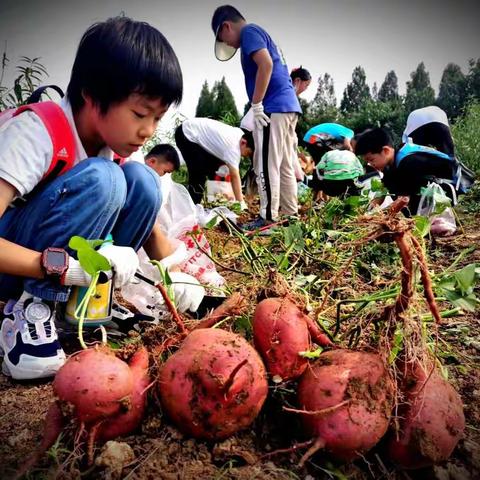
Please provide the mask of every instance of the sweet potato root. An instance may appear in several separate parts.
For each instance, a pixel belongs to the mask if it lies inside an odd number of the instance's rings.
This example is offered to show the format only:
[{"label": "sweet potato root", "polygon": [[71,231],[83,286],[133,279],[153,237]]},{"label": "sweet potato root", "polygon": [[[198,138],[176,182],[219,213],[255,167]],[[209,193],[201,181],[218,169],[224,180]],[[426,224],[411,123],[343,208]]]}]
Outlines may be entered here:
[{"label": "sweet potato root", "polygon": [[163,409],[180,430],[193,437],[214,440],[225,438],[250,425],[258,414],[266,398],[268,388],[264,366],[257,352],[241,337],[233,333],[218,329],[198,329],[189,334],[180,349],[167,360],[160,371],[158,387]]},{"label": "sweet potato root", "polygon": [[406,373],[403,387],[406,398],[399,411],[400,423],[400,432],[391,434],[387,447],[388,455],[393,462],[406,469],[414,469],[432,465],[447,460],[453,451],[463,433],[465,426],[465,422],[461,398],[452,386],[443,378],[438,370],[434,369],[431,374],[417,364],[412,368],[408,368]]},{"label": "sweet potato root", "polygon": [[269,298],[260,302],[256,308],[253,321],[253,332],[255,347],[260,353],[265,363],[268,373],[273,377],[278,377],[282,380],[287,381],[299,377],[304,371],[308,364],[308,360],[298,354],[310,349],[310,337],[307,324],[304,319],[305,315],[292,303],[286,299],[274,298]]},{"label": "sweet potato root", "polygon": [[368,451],[383,437],[388,427],[393,401],[393,383],[379,356],[375,354],[345,350],[335,350],[321,354],[316,363],[304,373],[300,380],[298,391],[298,399],[301,410],[296,413],[301,413],[305,431],[311,437],[317,439],[314,449],[309,450],[302,460],[302,463],[319,448],[324,448],[333,456],[344,461],[351,461]]}]

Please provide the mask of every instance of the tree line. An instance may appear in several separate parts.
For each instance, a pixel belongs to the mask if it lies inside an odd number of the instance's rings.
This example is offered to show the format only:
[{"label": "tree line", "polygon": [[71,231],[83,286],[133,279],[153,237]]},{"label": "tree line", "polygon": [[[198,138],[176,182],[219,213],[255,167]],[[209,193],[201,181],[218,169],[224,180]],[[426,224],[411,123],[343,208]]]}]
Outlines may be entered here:
[{"label": "tree line", "polygon": [[[437,97],[431,85],[429,73],[422,61],[411,74],[407,82],[405,95],[399,95],[398,78],[394,70],[389,71],[379,89],[375,82],[370,89],[363,67],[357,66],[353,71],[351,80],[345,88],[339,106],[332,77],[328,72],[318,77],[316,94],[311,102],[300,98],[303,114],[299,120],[298,132],[301,137],[311,126],[325,122],[339,122],[358,132],[373,126],[384,126],[391,131],[395,140],[399,141],[408,115],[412,110],[430,105],[437,105],[445,111],[452,122],[462,114],[467,104],[473,99],[480,99],[480,59],[470,60],[468,72],[464,73],[458,65],[450,63],[444,68]],[[207,81],[203,84],[196,110],[196,116],[214,118],[233,125],[238,124],[240,117],[232,94],[224,78],[216,82],[210,91]]]}]

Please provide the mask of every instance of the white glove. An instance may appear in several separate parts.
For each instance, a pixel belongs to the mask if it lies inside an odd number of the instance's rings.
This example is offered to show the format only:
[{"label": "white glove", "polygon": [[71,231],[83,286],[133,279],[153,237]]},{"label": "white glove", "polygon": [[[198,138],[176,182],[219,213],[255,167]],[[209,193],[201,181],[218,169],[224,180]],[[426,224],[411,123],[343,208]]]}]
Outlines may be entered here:
[{"label": "white glove", "polygon": [[61,280],[62,285],[71,286],[75,286],[88,287],[90,284],[92,279],[90,275],[84,271],[80,264],[78,260],[74,259],[73,257],[69,257],[69,263],[67,271],[64,276]]},{"label": "white glove", "polygon": [[139,259],[134,249],[130,247],[114,246],[116,245],[108,244],[99,248],[98,252],[106,258],[111,264],[114,275],[114,285],[117,289],[130,282],[134,276],[135,273],[139,267]]},{"label": "white glove", "polygon": [[264,108],[262,102],[258,102],[260,103],[252,104],[252,106],[251,106],[254,117],[255,127],[256,129],[260,129],[267,126],[270,122],[270,118],[264,113]]},{"label": "white glove", "polygon": [[176,248],[174,252],[170,255],[164,258],[159,262],[165,269],[169,269],[182,263],[188,259],[188,254],[186,245],[183,241],[175,240],[176,244]]},{"label": "white glove", "polygon": [[[104,256],[109,262],[112,268],[114,275],[114,286],[118,288],[130,282],[139,266],[139,260],[135,251],[130,247],[115,246],[111,244],[107,244],[97,251]],[[92,279],[90,275],[81,268],[80,262],[72,257],[69,257],[69,267],[61,284],[71,286],[79,286],[88,287]]]},{"label": "white glove", "polygon": [[172,281],[176,308],[181,312],[185,312],[187,310],[194,312],[197,310],[205,295],[205,289],[195,278],[182,272],[169,272],[169,275]]}]

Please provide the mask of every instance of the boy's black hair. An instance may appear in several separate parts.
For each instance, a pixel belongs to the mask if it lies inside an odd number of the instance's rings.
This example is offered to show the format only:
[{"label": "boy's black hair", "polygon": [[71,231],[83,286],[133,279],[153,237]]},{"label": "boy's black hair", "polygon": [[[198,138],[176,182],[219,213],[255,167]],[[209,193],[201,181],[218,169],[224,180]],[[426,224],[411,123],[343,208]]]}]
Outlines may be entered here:
[{"label": "boy's black hair", "polygon": [[84,104],[83,94],[87,94],[105,115],[111,105],[125,100],[130,94],[137,93],[156,99],[160,97],[164,105],[180,104],[183,92],[182,72],[175,52],[165,37],[156,29],[147,23],[135,21],[127,17],[115,17],[91,26],[84,34],[79,45],[72,70],[67,92],[73,111],[77,113]]},{"label": "boy's black hair", "polygon": [[385,145],[386,146],[393,147],[393,143],[391,138],[388,132],[381,128],[373,128],[365,132],[358,136],[357,142],[355,146],[355,155],[364,155],[370,153],[380,153]]},{"label": "boy's black hair", "polygon": [[308,81],[312,79],[310,72],[306,69],[301,66],[293,69],[290,74],[291,80],[293,81],[298,78],[302,81]]},{"label": "boy's black hair", "polygon": [[211,22],[211,26],[215,35],[217,32],[218,28],[223,22],[228,21],[237,22],[241,20],[245,20],[242,14],[234,7],[230,5],[224,5],[218,7],[214,12]]},{"label": "boy's black hair", "polygon": [[243,133],[244,133],[242,138],[246,140],[247,144],[247,145],[252,151],[253,153],[255,150],[255,145],[254,141],[253,134],[251,131],[242,128]]},{"label": "boy's black hair", "polygon": [[151,149],[145,156],[145,160],[152,157],[163,157],[164,160],[169,162],[173,164],[174,170],[178,170],[180,167],[180,161],[178,153],[176,149],[172,145],[168,144],[158,144]]}]

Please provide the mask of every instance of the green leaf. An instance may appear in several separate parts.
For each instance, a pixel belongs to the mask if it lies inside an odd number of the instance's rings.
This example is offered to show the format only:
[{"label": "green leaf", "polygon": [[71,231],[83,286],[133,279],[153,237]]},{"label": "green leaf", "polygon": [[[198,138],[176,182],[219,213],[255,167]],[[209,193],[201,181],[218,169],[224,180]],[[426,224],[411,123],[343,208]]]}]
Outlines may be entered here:
[{"label": "green leaf", "polygon": [[415,233],[418,237],[422,238],[429,234],[430,228],[430,222],[428,218],[427,217],[419,216],[414,216],[415,226]]},{"label": "green leaf", "polygon": [[70,248],[77,251],[81,249],[88,249],[90,245],[88,241],[82,237],[78,236],[72,236],[68,244]]},{"label": "green leaf", "polygon": [[480,305],[480,301],[478,299],[473,293],[466,296],[462,296],[455,292],[447,292],[445,296],[453,305],[467,311],[471,312],[475,312],[479,305]]},{"label": "green leaf", "polygon": [[164,269],[163,275],[164,277],[164,282],[165,286],[169,286],[173,284],[171,277],[170,277],[168,269]]},{"label": "green leaf", "polygon": [[457,281],[462,292],[467,293],[473,288],[475,279],[476,265],[474,264],[470,264],[455,273],[454,272],[454,276]]},{"label": "green leaf", "polygon": [[87,240],[88,245],[92,248],[95,249],[96,249],[104,244],[109,243],[113,243],[111,242],[107,242],[103,240],[97,239],[93,240]]},{"label": "green leaf", "polygon": [[214,216],[205,226],[204,229],[210,229],[216,226],[218,222],[218,216]]},{"label": "green leaf", "polygon": [[108,260],[102,255],[90,247],[87,249],[78,249],[78,259],[83,269],[92,276],[101,271],[107,271],[111,270],[111,266]]},{"label": "green leaf", "polygon": [[391,365],[394,362],[398,355],[403,345],[404,339],[404,334],[403,330],[401,326],[397,326],[397,327],[394,333],[393,344],[389,357],[388,361]]},{"label": "green leaf", "polygon": [[306,351],[298,352],[298,355],[304,358],[311,359],[315,359],[319,358],[320,354],[323,352],[323,348],[319,347],[316,350],[312,351]]}]

